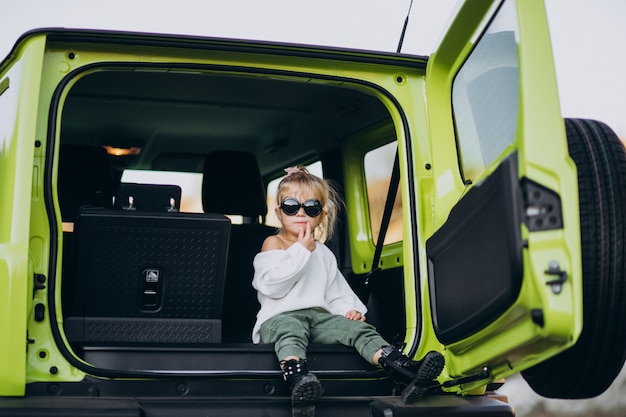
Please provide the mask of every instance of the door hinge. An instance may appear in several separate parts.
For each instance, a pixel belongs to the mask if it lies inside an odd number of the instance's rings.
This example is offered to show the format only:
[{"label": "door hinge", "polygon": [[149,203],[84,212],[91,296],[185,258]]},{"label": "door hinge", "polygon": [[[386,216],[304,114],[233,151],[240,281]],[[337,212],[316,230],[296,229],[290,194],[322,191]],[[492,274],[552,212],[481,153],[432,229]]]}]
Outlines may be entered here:
[{"label": "door hinge", "polygon": [[42,274],[39,274],[35,273],[34,276],[34,282],[33,289],[34,291],[46,289],[45,283],[46,281],[46,276]]},{"label": "door hinge", "polygon": [[566,271],[562,271],[557,261],[551,261],[549,264],[548,269],[544,272],[548,275],[558,276],[557,278],[546,282],[546,285],[550,285],[554,294],[560,294],[562,290],[564,283],[568,280],[568,275]]}]

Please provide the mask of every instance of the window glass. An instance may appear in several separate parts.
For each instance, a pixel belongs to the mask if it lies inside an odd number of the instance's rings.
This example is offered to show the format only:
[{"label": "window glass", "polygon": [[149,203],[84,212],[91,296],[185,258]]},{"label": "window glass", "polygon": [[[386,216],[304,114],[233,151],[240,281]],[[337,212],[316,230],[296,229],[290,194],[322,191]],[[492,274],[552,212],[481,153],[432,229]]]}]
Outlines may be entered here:
[{"label": "window glass", "polygon": [[4,148],[4,143],[8,142],[9,128],[9,117],[14,115],[10,112],[9,99],[9,94],[4,92],[7,92],[9,88],[9,78],[6,78],[0,81],[0,155]]},{"label": "window glass", "polygon": [[509,145],[513,144],[517,127],[519,92],[519,84],[516,21],[514,2],[507,2],[503,6],[458,73],[453,83],[452,96],[453,110],[460,158],[461,170],[464,180],[473,181],[489,167]]},{"label": "window glass", "polygon": [[[381,223],[390,183],[394,160],[397,148],[397,142],[391,142],[391,143],[367,152],[364,157],[364,167],[368,199],[372,234],[374,242],[377,242],[380,233]],[[388,244],[401,241],[403,236],[402,219],[402,204],[401,193],[398,189],[388,229],[385,235],[384,244]]]},{"label": "window glass", "polygon": [[[268,211],[265,224],[276,227],[280,227],[280,224],[275,214],[275,210],[277,206],[277,189],[278,185],[285,175],[273,180],[268,183],[267,193],[267,201]],[[317,161],[313,163],[305,166],[311,174],[313,174],[323,179],[323,171],[321,161]]]}]

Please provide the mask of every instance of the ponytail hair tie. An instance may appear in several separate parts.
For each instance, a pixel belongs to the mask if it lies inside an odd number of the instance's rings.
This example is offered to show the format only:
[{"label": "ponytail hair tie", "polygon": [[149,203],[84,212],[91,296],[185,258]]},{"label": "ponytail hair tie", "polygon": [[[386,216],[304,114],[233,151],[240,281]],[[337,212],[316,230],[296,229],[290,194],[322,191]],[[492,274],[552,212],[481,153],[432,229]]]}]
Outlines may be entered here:
[{"label": "ponytail hair tie", "polygon": [[300,169],[297,167],[289,167],[284,169],[284,170],[287,174],[287,176],[291,175],[292,174],[300,172]]}]

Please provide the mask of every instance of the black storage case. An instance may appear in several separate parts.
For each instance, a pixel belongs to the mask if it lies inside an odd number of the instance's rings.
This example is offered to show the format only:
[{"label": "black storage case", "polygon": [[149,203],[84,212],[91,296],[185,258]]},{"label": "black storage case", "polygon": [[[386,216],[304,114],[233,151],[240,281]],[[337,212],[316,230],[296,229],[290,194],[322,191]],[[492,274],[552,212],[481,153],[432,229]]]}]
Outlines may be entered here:
[{"label": "black storage case", "polygon": [[73,310],[65,322],[66,335],[71,343],[82,345],[103,344],[130,345],[147,343],[151,345],[211,343],[221,342],[221,321],[224,281],[230,231],[230,221],[226,216],[211,214],[131,212],[106,209],[93,209],[83,208],[79,212],[76,224],[76,275],[73,287]]}]

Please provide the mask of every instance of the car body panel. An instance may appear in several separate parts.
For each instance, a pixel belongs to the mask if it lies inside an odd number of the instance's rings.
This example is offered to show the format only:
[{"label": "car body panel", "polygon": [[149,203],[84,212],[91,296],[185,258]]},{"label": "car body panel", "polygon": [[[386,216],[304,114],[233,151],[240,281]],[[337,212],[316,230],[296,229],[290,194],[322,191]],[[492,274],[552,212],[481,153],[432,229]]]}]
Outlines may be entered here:
[{"label": "car body panel", "polygon": [[6,359],[0,369],[0,395],[21,395],[24,391],[25,371],[25,343],[27,339],[27,317],[32,312],[33,301],[30,296],[33,286],[33,269],[45,262],[45,257],[32,249],[43,243],[39,237],[30,235],[31,219],[30,214],[31,200],[42,197],[33,188],[33,160],[38,141],[36,136],[37,114],[31,110],[38,107],[40,98],[39,89],[45,38],[39,37],[31,40],[14,51],[15,65],[8,71],[3,73],[0,79],[0,98],[5,117],[0,127],[0,180],[2,184],[0,192],[2,218],[0,220],[0,292],[2,296],[0,312],[0,329],[3,335],[0,345],[0,354]]}]

